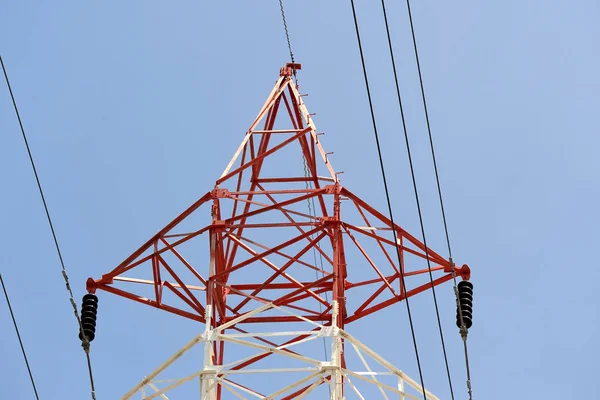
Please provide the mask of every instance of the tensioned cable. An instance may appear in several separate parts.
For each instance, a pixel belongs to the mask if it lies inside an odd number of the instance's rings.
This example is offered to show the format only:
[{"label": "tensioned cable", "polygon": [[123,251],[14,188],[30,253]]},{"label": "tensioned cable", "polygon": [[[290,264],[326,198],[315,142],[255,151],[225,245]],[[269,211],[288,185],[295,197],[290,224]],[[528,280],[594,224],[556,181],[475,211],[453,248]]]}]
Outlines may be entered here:
[{"label": "tensioned cable", "polygon": [[[384,187],[389,215],[391,224],[398,262],[400,267],[399,269],[403,287],[406,288],[401,257],[399,251],[397,238],[390,197],[387,182],[382,154],[372,101],[364,57],[355,7],[354,0],[350,0],[351,4],[362,66],[366,89],[376,144]],[[423,396],[425,400],[427,399],[417,344],[408,297],[403,300],[405,300],[408,316],[419,374]]]},{"label": "tensioned cable", "polygon": [[290,58],[292,63],[292,71],[293,73],[296,86],[298,86],[298,83],[296,69],[294,65],[295,64],[294,57],[292,50],[291,42],[286,18],[284,9],[283,0],[279,0],[279,3],[283,22],[288,48],[290,54]]},{"label": "tensioned cable", "polygon": [[29,375],[36,399],[39,400],[39,398],[35,383],[25,350],[20,334],[18,327],[11,305],[5,285],[1,273],[0,275],[0,282],[2,286],[7,303],[12,319],[15,329],[20,345]]},{"label": "tensioned cable", "polygon": [[34,161],[28,142],[16,102],[13,93],[4,63],[0,55],[0,63],[2,67],[6,82],[24,141],[29,158],[43,204],[54,242],[62,269],[62,274],[65,281],[67,291],[69,292],[70,300],[76,318],[83,336],[82,346],[86,355],[91,388],[91,397],[95,400],[95,390],[89,351],[89,341],[83,329],[81,321],[70,285],[67,273],[54,228],[48,208]]},{"label": "tensioned cable", "polygon": [[418,214],[425,252],[435,309],[440,336],[447,376],[449,386],[452,400],[454,395],[450,371],[442,327],[435,288],[433,284],[433,277],[427,244],[425,231],[416,180],[409,139],[406,124],[402,99],[400,91],[396,65],[395,60],[385,4],[385,0],[381,0],[382,7],[387,36],[390,56],[393,69],[396,91],[407,152],[416,202]]},{"label": "tensioned cable", "polygon": [[441,187],[437,165],[427,104],[419,58],[418,49],[411,8],[410,4],[410,0],[406,0],[414,51],[418,73],[422,100],[425,115],[428,134],[431,152],[438,192],[441,211],[447,243],[449,258],[452,268],[453,281],[454,285],[454,289],[461,327],[461,336],[463,340],[467,378],[467,386],[470,400],[472,400],[472,395],[470,371],[468,353],[467,338],[468,330],[464,322],[458,293],[455,269],[453,261],[450,241]]}]

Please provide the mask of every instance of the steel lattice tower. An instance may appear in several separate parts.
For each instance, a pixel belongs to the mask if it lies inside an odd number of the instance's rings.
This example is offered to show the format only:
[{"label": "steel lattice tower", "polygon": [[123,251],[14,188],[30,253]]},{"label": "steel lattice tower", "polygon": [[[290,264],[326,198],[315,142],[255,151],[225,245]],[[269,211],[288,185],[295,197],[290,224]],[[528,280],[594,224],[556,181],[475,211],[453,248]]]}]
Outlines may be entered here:
[{"label": "steel lattice tower", "polygon": [[[287,64],[236,152],[213,188],[110,272],[98,279],[88,278],[87,288],[90,293],[102,290],[203,323],[203,331],[126,394],[125,399],[141,395],[143,399],[166,398],[179,386],[190,381],[200,382],[200,398],[204,400],[231,399],[372,398],[419,399],[421,389],[418,384],[346,331],[348,324],[452,279],[452,264],[398,226],[393,226],[387,217],[341,185],[324,149],[313,121],[292,79],[292,69],[300,69],[300,64]],[[202,351],[202,366],[185,377],[166,381],[161,380],[175,361],[197,348]],[[415,268],[416,261],[429,258],[435,278],[431,283],[428,269]],[[455,269],[456,276],[470,279],[470,269],[464,265]],[[295,172],[303,156],[305,161],[305,173],[299,177]],[[327,342],[328,358],[323,355],[322,340]],[[392,228],[398,238],[394,243]]]}]

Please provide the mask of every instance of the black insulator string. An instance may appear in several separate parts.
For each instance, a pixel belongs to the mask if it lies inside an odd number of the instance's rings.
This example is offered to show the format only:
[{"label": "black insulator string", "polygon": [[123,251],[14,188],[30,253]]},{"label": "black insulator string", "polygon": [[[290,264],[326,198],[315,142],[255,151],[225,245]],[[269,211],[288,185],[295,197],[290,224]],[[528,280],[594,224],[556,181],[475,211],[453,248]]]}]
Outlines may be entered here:
[{"label": "black insulator string", "polygon": [[39,400],[39,398],[35,383],[30,366],[28,360],[26,352],[21,338],[17,323],[13,312],[8,294],[1,274],[0,275],[0,280],[6,300],[12,319],[18,339],[26,365],[35,395],[36,399]]},{"label": "black insulator string", "polygon": [[[372,123],[377,149],[382,177],[390,219],[397,257],[400,268],[399,269],[403,287],[406,288],[402,262],[399,250],[390,197],[387,182],[382,154],[372,101],[362,46],[354,2],[354,0],[350,0],[352,8],[353,16],[359,50],[370,111]],[[405,301],[416,358],[423,396],[425,400],[427,399],[416,338],[409,301],[406,296]]]},{"label": "black insulator string", "polygon": [[95,400],[95,390],[89,352],[89,341],[84,332],[72,291],[70,286],[68,277],[64,262],[55,231],[50,215],[36,167],[19,112],[6,69],[1,56],[0,57],[0,62],[12,102],[18,121],[27,152],[33,171],[43,205],[56,249],[62,269],[62,274],[65,282],[66,288],[69,294],[71,304],[74,310],[74,314],[84,338],[82,345],[86,354],[91,387],[91,397]]}]

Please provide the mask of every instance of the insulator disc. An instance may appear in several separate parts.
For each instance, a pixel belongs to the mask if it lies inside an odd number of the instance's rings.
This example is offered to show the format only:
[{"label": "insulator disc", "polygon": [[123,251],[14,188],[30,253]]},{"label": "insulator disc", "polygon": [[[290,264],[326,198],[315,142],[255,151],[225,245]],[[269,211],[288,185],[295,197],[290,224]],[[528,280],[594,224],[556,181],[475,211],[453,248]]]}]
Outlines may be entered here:
[{"label": "insulator disc", "polygon": [[[463,317],[464,322],[465,326],[467,329],[471,328],[472,324],[472,320],[469,318],[465,318]],[[461,328],[461,323],[459,318],[457,318],[456,323],[457,327],[460,328]]]},{"label": "insulator disc", "polygon": [[96,315],[97,313],[97,309],[89,306],[83,306],[81,312],[83,314],[87,314],[85,313]]},{"label": "insulator disc", "polygon": [[89,339],[90,334],[95,334],[96,327],[95,326],[95,325],[87,323],[82,323],[83,329],[83,330],[88,337]]},{"label": "insulator disc", "polygon": [[87,310],[94,312],[94,313],[97,312],[97,306],[92,303],[92,304],[87,303],[89,304],[84,303],[83,305],[82,303],[82,311]]},{"label": "insulator disc", "polygon": [[88,314],[83,313],[82,315],[81,313],[81,320],[92,321],[96,322],[96,315]]},{"label": "insulator disc", "polygon": [[83,313],[87,313],[95,315],[97,314],[97,309],[93,307],[89,306],[83,306],[81,312]]},{"label": "insulator disc", "polygon": [[96,295],[92,294],[87,294],[83,296],[82,302],[91,301],[95,302],[97,305],[98,301],[98,297]]},{"label": "insulator disc", "polygon": [[458,293],[467,293],[472,295],[473,293],[473,289],[469,287],[463,286],[464,287],[459,287],[458,291],[460,292]]},{"label": "insulator disc", "polygon": [[91,307],[97,309],[98,307],[98,303],[94,301],[90,300],[84,300],[82,303],[82,307],[84,306]]},{"label": "insulator disc", "polygon": [[459,295],[459,299],[465,299],[469,301],[472,301],[473,299],[473,295],[468,293],[460,293]]},{"label": "insulator disc", "polygon": [[[463,314],[466,312],[468,312],[472,314],[472,305],[461,305],[461,310]],[[458,308],[457,310],[457,315],[458,313]]]},{"label": "insulator disc", "polygon": [[[465,310],[463,310],[462,313],[462,317],[466,319],[472,319],[472,312]],[[457,311],[456,316],[457,320],[460,320],[460,315]]]},{"label": "insulator disc", "polygon": [[91,330],[91,331],[95,331],[95,325],[92,323],[82,322],[82,324],[84,331]]},{"label": "insulator disc", "polygon": [[472,308],[473,306],[471,301],[461,301],[460,303],[460,307],[463,308],[467,307]]},{"label": "insulator disc", "polygon": [[[94,340],[95,336],[95,332],[90,331],[86,331],[86,335],[88,339],[90,342]],[[79,334],[79,339],[83,341],[84,339],[83,335],[80,332]]]},{"label": "insulator disc", "polygon": [[[467,304],[462,304],[464,305],[460,305],[462,306],[460,307],[462,311],[467,311],[472,312],[473,308],[471,304],[465,305]],[[457,311],[458,313],[458,308]]]},{"label": "insulator disc", "polygon": [[473,297],[469,295],[463,294],[460,295],[459,300],[461,304],[468,303],[472,303],[473,301]]},{"label": "insulator disc", "polygon": [[96,324],[96,319],[88,316],[85,316],[81,318],[82,325],[83,324],[89,324],[94,326],[95,328]]},{"label": "insulator disc", "polygon": [[473,299],[473,294],[471,293],[463,292],[459,292],[459,298],[463,298],[471,300]]}]

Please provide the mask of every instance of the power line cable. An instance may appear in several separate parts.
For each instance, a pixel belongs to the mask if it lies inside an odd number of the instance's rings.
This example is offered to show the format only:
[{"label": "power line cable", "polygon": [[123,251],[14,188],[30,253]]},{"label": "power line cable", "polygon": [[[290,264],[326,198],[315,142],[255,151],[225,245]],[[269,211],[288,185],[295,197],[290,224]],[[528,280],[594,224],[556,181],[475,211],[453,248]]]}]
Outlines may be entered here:
[{"label": "power line cable", "polygon": [[445,343],[438,305],[436,292],[433,283],[433,277],[427,244],[425,231],[422,213],[417,186],[414,167],[404,112],[403,104],[399,86],[397,71],[390,32],[385,4],[385,0],[381,1],[386,30],[389,50],[394,76],[396,92],[398,101],[405,141],[411,174],[418,214],[425,252],[434,303],[440,337],[443,353],[448,382],[452,399],[454,399],[454,395],[451,376]]},{"label": "power line cable", "polygon": [[409,18],[413,45],[419,79],[421,95],[425,115],[428,134],[438,193],[439,200],[445,233],[449,256],[449,260],[452,267],[454,290],[461,326],[460,330],[463,341],[467,376],[467,386],[470,400],[472,400],[472,393],[467,341],[468,330],[464,322],[459,299],[454,262],[453,261],[450,241],[442,193],[437,164],[428,110],[421,69],[414,25],[410,3],[410,0],[406,0],[407,9]]},{"label": "power line cable", "polygon": [[12,319],[19,342],[23,355],[27,368],[36,399],[39,400],[39,398],[35,383],[30,366],[28,360],[26,352],[22,341],[18,327],[11,305],[7,291],[1,273],[0,275],[0,279],[6,300]]},{"label": "power line cable", "polygon": [[69,294],[72,307],[83,337],[82,346],[86,355],[91,388],[91,397],[95,400],[95,390],[92,370],[89,352],[89,341],[83,329],[81,321],[70,285],[68,276],[53,224],[50,215],[38,174],[25,132],[19,112],[10,83],[6,69],[1,56],[0,57],[0,62],[13,105],[19,124],[22,135],[34,174],[46,215],[60,262],[62,269],[62,275],[65,282],[66,288]]},{"label": "power line cable", "polygon": [[[377,127],[376,123],[366,67],[360,35],[359,28],[355,7],[354,0],[350,0],[351,3],[357,39],[363,72],[373,128],[377,149],[388,209],[392,226],[392,230],[398,262],[400,266],[400,275],[403,287],[406,288],[400,251],[398,247],[398,243],[390,198],[385,171]],[[427,399],[424,383],[423,375],[419,355],[415,332],[408,298],[406,296],[405,301],[412,337],[421,385],[423,396],[425,400]]]},{"label": "power line cable", "polygon": [[296,70],[295,66],[294,55],[292,51],[291,41],[287,24],[287,20],[285,14],[283,2],[283,0],[279,0],[279,2],[285,33],[288,46],[288,48],[292,65],[292,70],[296,86],[298,86],[298,82]]},{"label": "power line cable", "polygon": [[406,0],[410,25],[413,45],[419,79],[422,102],[424,110],[428,134],[434,169],[442,215],[449,256],[452,259],[452,254],[448,230],[443,202],[442,192],[439,177],[434,147],[427,103],[425,93],[417,45],[411,9],[409,0]]}]

